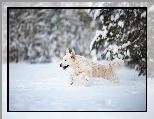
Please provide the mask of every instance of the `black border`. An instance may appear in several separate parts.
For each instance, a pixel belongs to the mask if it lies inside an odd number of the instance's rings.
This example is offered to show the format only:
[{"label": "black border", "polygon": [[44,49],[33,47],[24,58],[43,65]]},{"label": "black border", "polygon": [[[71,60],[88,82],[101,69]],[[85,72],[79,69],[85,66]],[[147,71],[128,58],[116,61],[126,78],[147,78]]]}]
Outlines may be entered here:
[{"label": "black border", "polygon": [[9,112],[9,16],[8,18],[9,14],[9,9],[7,6],[7,112]]},{"label": "black border", "polygon": [[[9,111],[9,16],[8,18],[9,14],[9,9],[103,9],[101,8],[108,9],[146,9],[146,19],[147,17],[147,7],[7,7],[7,112],[147,112],[147,70],[146,73],[146,111]],[[146,52],[147,50],[147,33],[146,35]],[[147,68],[147,55],[146,57],[146,70]],[[146,34],[147,32],[147,26],[146,28]],[[146,25],[147,23],[147,18],[146,20]]]}]

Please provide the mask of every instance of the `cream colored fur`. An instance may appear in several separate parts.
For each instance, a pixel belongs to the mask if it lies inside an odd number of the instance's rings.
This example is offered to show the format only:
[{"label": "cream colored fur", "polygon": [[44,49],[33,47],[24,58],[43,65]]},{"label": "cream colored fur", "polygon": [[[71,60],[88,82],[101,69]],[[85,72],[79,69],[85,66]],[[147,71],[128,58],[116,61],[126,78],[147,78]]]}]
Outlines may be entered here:
[{"label": "cream colored fur", "polygon": [[70,54],[67,48],[66,53],[66,54],[63,58],[63,63],[62,61],[61,66],[64,68],[66,66],[73,68],[73,74],[71,74],[70,81],[70,85],[72,85],[74,81],[74,79],[78,79],[82,82],[86,82],[93,77],[96,78],[103,78],[108,80],[114,83],[117,83],[118,81],[118,79],[115,73],[115,71],[123,66],[124,62],[124,61],[120,59],[116,59],[112,61],[107,65],[103,65],[95,63],[94,62],[90,60],[85,58],[85,57],[79,55],[75,55],[75,53],[72,49],[72,51]]}]

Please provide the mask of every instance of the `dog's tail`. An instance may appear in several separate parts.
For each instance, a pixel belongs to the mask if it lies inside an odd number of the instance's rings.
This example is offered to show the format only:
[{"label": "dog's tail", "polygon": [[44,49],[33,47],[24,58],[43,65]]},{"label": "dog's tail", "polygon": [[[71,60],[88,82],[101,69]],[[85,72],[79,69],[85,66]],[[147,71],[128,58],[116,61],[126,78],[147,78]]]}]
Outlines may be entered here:
[{"label": "dog's tail", "polygon": [[121,59],[117,59],[119,58],[115,59],[109,63],[109,64],[114,71],[115,71],[123,67],[124,63],[125,62]]}]

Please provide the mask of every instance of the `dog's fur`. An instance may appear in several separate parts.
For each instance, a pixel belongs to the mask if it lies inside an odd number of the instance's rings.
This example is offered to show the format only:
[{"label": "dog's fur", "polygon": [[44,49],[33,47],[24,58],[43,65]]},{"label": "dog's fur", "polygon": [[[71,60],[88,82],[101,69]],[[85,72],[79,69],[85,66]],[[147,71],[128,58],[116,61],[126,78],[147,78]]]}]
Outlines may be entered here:
[{"label": "dog's fur", "polygon": [[63,58],[63,60],[61,64],[60,63],[60,67],[63,67],[63,69],[67,69],[65,68],[69,67],[73,68],[73,74],[71,74],[70,81],[70,85],[72,85],[74,81],[75,78],[78,78],[81,82],[85,82],[89,80],[89,79],[93,77],[96,78],[103,78],[108,80],[114,83],[116,83],[118,82],[118,78],[116,76],[115,71],[123,66],[124,62],[123,60],[119,59],[115,59],[112,61],[107,65],[103,65],[95,63],[94,62],[90,60],[85,58],[85,57],[79,55],[75,55],[74,49],[70,54],[68,49],[66,49],[66,54]]}]

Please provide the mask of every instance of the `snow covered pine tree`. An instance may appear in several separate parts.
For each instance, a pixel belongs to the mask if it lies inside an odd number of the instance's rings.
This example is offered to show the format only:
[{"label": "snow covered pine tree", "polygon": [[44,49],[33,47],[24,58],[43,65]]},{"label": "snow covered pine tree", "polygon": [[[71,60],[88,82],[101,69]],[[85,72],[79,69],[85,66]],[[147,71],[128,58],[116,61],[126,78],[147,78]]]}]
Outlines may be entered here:
[{"label": "snow covered pine tree", "polygon": [[94,16],[94,19],[100,19],[102,22],[102,30],[97,30],[95,36],[92,41],[90,46],[90,50],[96,49],[97,52],[101,52],[103,59],[105,55],[107,59],[110,58],[111,60],[117,57],[128,61],[128,65],[131,66],[139,71],[139,77],[142,73],[142,75],[146,75],[146,50],[147,52],[146,46],[147,24],[147,19],[146,14],[147,16],[147,10],[146,8],[134,9],[130,9],[126,8],[128,9],[94,9],[89,11],[90,14],[91,12]]}]

